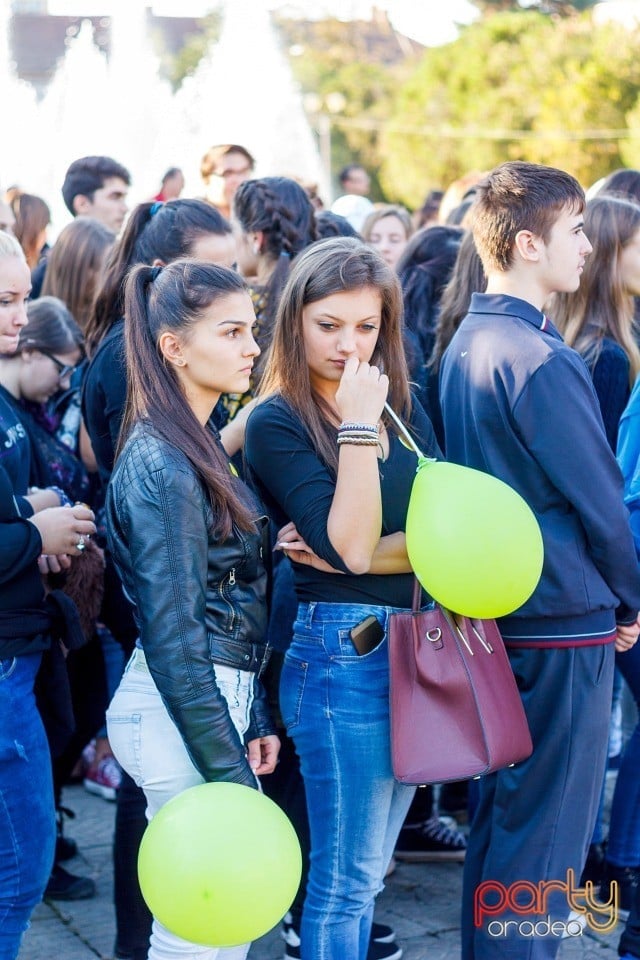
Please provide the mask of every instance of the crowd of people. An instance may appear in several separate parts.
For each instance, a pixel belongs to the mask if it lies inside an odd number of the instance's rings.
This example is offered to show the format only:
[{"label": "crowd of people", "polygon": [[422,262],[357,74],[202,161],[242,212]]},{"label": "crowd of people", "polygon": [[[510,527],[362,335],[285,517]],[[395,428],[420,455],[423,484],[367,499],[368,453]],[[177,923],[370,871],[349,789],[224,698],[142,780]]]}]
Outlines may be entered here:
[{"label": "crowd of people", "polygon": [[[541,960],[555,956],[561,941],[556,935],[518,936],[522,918],[539,919],[525,892],[544,881],[558,881],[546,902],[551,919],[566,923],[573,905],[561,890],[570,870],[628,917],[619,953],[640,958],[640,724],[621,752],[608,843],[602,833],[603,790],[624,682],[640,706],[640,513],[639,336],[636,321],[640,282],[640,171],[620,170],[587,191],[564,171],[515,160],[430,193],[418,211],[371,202],[369,172],[355,162],[340,172],[341,196],[326,210],[315,187],[286,176],[255,177],[253,155],[239,144],[221,144],[203,155],[201,196],[185,198],[182,170],[170,166],[150,199],[128,210],[129,171],[111,157],[82,157],[70,165],[61,190],[72,220],[48,246],[48,203],[18,186],[7,190],[0,212],[0,810],[0,960],[15,960],[32,911],[40,899],[71,900],[94,896],[94,883],[63,866],[78,850],[65,828],[64,786],[76,779],[117,805],[113,851],[117,960],[243,960],[251,946],[205,947],[185,941],[150,914],[138,886],[136,859],[146,825],[168,800],[197,783],[228,780],[267,793],[291,818],[304,859],[300,887],[282,926],[284,960],[399,960],[395,931],[373,919],[376,900],[397,859],[464,861],[461,950],[464,960]],[[531,758],[474,782],[413,787],[395,782],[391,763],[387,629],[390,615],[411,608],[414,583],[404,530],[417,459],[398,434],[397,417],[427,455],[488,472],[512,485],[535,511],[546,557],[540,582],[526,604],[499,621],[535,746]],[[476,893],[487,880],[524,894],[490,910],[516,933],[501,938],[477,914]]]}]

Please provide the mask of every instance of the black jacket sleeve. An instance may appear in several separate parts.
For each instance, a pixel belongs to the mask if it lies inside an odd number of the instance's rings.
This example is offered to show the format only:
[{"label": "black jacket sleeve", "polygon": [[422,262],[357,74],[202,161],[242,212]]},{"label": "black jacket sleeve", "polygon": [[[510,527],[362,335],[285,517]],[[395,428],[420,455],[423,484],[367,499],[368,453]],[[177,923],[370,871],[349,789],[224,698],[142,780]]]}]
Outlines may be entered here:
[{"label": "black jacket sleeve", "polygon": [[[624,505],[622,475],[605,435],[586,370],[581,364],[566,361],[566,354],[554,354],[528,382],[514,408],[514,414],[526,446],[558,489],[575,509],[585,533],[591,558],[607,585],[621,603],[616,615],[618,623],[633,623],[640,607],[640,578],[627,511]],[[562,417],[557,414],[559,396],[571,397],[571,409],[565,404]]]},{"label": "black jacket sleeve", "polygon": [[11,481],[6,471],[0,465],[0,585],[16,580],[22,574],[34,567],[35,562],[42,551],[42,541],[37,527],[24,517],[34,514],[30,504],[21,497],[14,497]]}]

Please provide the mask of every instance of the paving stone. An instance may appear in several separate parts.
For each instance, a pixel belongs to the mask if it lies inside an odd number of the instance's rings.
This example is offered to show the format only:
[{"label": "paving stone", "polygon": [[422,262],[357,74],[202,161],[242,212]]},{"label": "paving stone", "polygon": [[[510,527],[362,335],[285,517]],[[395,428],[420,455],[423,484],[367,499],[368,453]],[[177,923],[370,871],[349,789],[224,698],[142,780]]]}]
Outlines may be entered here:
[{"label": "paving stone", "polygon": [[[31,926],[24,939],[18,960],[111,960],[115,933],[112,893],[112,874],[111,851],[115,805],[88,794],[81,786],[65,787],[63,802],[77,813],[76,819],[67,823],[66,833],[77,841],[81,854],[64,866],[72,872],[90,876],[96,881],[97,893],[93,899],[68,903],[56,902],[39,905],[33,916]],[[404,951],[404,960],[458,960],[460,951],[459,920],[462,868],[458,863],[399,863],[378,900],[375,919],[393,926]],[[619,926],[607,936],[586,933],[582,936],[562,943],[558,956],[560,960],[617,960],[617,945],[621,930]],[[278,927],[252,945],[248,960],[283,960],[284,945]]]}]

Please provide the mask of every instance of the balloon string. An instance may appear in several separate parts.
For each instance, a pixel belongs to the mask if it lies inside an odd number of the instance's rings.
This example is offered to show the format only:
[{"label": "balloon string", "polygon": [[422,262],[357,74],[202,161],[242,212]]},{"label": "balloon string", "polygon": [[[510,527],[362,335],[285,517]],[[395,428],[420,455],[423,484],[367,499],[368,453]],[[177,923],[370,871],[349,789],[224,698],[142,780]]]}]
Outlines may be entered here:
[{"label": "balloon string", "polygon": [[396,425],[404,438],[407,444],[416,454],[421,461],[432,461],[434,458],[427,458],[417,445],[413,438],[391,406],[385,401],[384,408]]}]

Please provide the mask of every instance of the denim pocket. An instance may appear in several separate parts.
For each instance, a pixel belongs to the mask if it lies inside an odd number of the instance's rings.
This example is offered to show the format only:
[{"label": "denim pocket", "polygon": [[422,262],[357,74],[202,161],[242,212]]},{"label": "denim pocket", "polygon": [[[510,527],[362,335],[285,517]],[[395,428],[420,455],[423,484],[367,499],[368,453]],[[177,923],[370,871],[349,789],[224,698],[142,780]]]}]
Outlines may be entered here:
[{"label": "denim pocket", "polygon": [[286,729],[289,734],[299,724],[303,697],[307,675],[308,663],[285,655],[280,682],[280,690],[279,694],[281,714]]},{"label": "denim pocket", "polygon": [[131,777],[139,787],[143,781],[142,774],[141,741],[141,732],[142,716],[136,713],[122,714],[108,710],[107,715],[107,728],[109,744],[116,759],[120,765]]},{"label": "denim pocket", "polygon": [[9,657],[11,658],[0,659],[0,681],[8,679],[12,675],[16,668],[17,664],[17,657]]},{"label": "denim pocket", "polygon": [[347,629],[338,629],[338,637],[340,648],[340,656],[336,658],[340,660],[344,659],[348,660],[365,661],[376,656],[385,645],[387,638],[386,632],[383,633],[379,642],[370,650],[365,653],[360,654],[355,647],[351,635],[351,628]]}]

